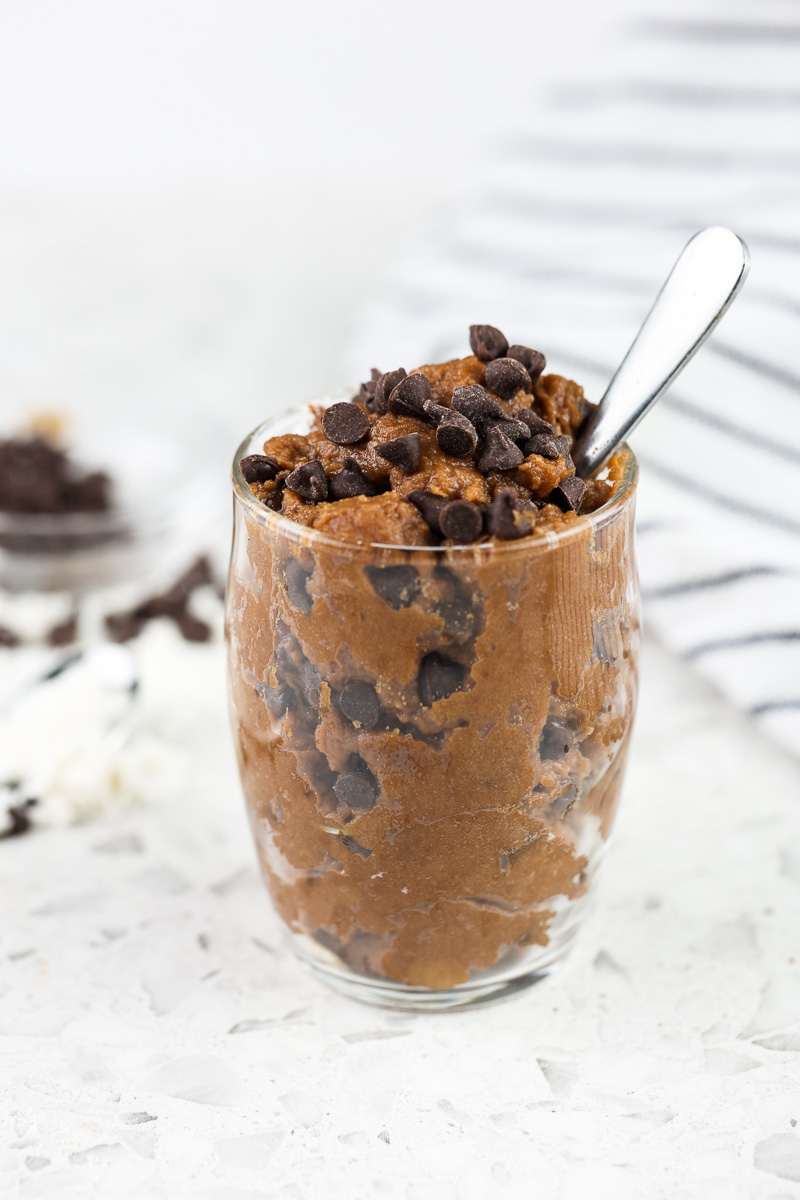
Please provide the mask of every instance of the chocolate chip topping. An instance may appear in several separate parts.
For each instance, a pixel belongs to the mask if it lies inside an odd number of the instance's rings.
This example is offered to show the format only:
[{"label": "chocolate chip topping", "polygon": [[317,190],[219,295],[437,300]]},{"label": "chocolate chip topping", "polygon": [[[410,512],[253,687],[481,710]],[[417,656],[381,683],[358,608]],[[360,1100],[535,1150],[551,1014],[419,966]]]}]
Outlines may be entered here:
[{"label": "chocolate chip topping", "polygon": [[530,377],[522,364],[513,359],[504,357],[495,359],[487,365],[485,373],[486,386],[500,398],[506,400],[512,399],[521,389],[529,393],[532,388]]},{"label": "chocolate chip topping", "polygon": [[461,664],[444,658],[437,652],[428,653],[422,660],[418,678],[418,690],[422,707],[429,707],[438,700],[442,700],[462,689],[466,670]]},{"label": "chocolate chip topping", "polygon": [[431,530],[437,534],[442,534],[439,522],[440,514],[443,508],[448,502],[445,498],[423,490],[416,490],[409,493],[407,499],[413,503],[418,509]]},{"label": "chocolate chip topping", "polygon": [[239,465],[243,476],[247,484],[267,482],[275,479],[280,469],[279,464],[273,459],[266,455],[254,454],[241,459]]},{"label": "chocolate chip topping", "polygon": [[491,418],[504,419],[506,415],[498,400],[486,392],[484,388],[479,385],[456,387],[453,393],[452,406],[454,410],[464,415],[472,424],[480,425]]},{"label": "chocolate chip topping", "polygon": [[389,397],[389,411],[401,415],[408,415],[416,417],[424,417],[424,403],[431,398],[431,385],[426,376],[420,373],[416,373],[402,379],[395,387]]},{"label": "chocolate chip topping", "polygon": [[562,435],[554,438],[554,441],[560,453],[565,459],[570,466],[573,465],[571,456],[572,440],[568,435]]},{"label": "chocolate chip topping", "polygon": [[586,482],[578,476],[573,475],[562,479],[558,485],[548,496],[548,502],[556,504],[564,511],[571,510],[577,512],[580,508],[586,489]]},{"label": "chocolate chip topping", "polygon": [[529,515],[525,514],[515,521],[515,513],[517,509],[517,498],[515,492],[511,489],[502,489],[488,506],[487,515],[487,530],[490,535],[501,540],[513,540],[525,536],[531,532],[532,522]]},{"label": "chocolate chip topping", "polygon": [[454,500],[443,507],[439,516],[439,524],[443,536],[451,541],[461,544],[468,544],[477,540],[483,532],[483,520],[481,510],[477,504],[464,500]]},{"label": "chocolate chip topping", "polygon": [[521,345],[512,345],[507,352],[507,357],[520,362],[527,370],[532,383],[536,382],[546,366],[546,357],[540,352]]},{"label": "chocolate chip topping", "polygon": [[388,410],[388,403],[390,394],[401,381],[407,377],[407,373],[403,367],[380,375],[377,381],[373,402],[373,410],[380,415],[384,415]]},{"label": "chocolate chip topping", "polygon": [[438,404],[432,400],[427,400],[423,407],[424,415],[432,424],[436,426],[453,411],[451,408]]},{"label": "chocolate chip topping", "polygon": [[533,409],[526,408],[515,413],[515,419],[522,421],[527,425],[532,435],[543,433],[554,437],[555,431],[552,425],[532,410]]},{"label": "chocolate chip topping", "polygon": [[395,610],[409,607],[420,590],[420,580],[418,571],[411,565],[395,565],[382,568],[378,567],[367,567],[366,570],[372,586],[377,595]]},{"label": "chocolate chip topping", "polygon": [[365,729],[372,729],[379,719],[380,711],[380,703],[374,688],[364,681],[354,681],[347,684],[343,689],[339,697],[339,707],[344,716],[353,724]]},{"label": "chocolate chip topping", "polygon": [[341,774],[333,785],[333,790],[340,802],[354,809],[366,811],[374,807],[376,797],[374,787],[368,775],[355,772]]},{"label": "chocolate chip topping", "polygon": [[377,494],[378,489],[360,467],[356,460],[348,456],[344,461],[344,468],[328,480],[328,494],[330,499],[335,500],[347,499],[359,495],[371,496]]},{"label": "chocolate chip topping", "polygon": [[398,465],[405,474],[413,474],[419,469],[420,461],[420,434],[415,432],[385,442],[375,446],[375,451],[378,456],[388,462]]},{"label": "chocolate chip topping", "polygon": [[549,719],[545,725],[541,737],[539,747],[539,754],[541,759],[552,760],[559,759],[568,753],[573,741],[573,736],[570,730],[563,724],[553,719]]},{"label": "chocolate chip topping", "polygon": [[460,412],[453,410],[448,410],[447,414],[439,422],[436,434],[437,443],[442,452],[454,457],[465,457],[475,450],[478,440],[478,434],[473,424]]},{"label": "chocolate chip topping", "polygon": [[525,457],[532,455],[538,455],[549,460],[556,460],[560,455],[559,447],[556,443],[555,438],[546,434],[537,434],[528,440],[523,448]]},{"label": "chocolate chip topping", "polygon": [[512,469],[524,461],[523,453],[498,427],[487,429],[484,448],[478,463],[478,469],[484,473],[494,471]]},{"label": "chocolate chip topping", "polygon": [[469,341],[473,354],[483,362],[488,362],[506,355],[508,348],[508,341],[499,329],[490,325],[470,325]]},{"label": "chocolate chip topping", "polygon": [[345,401],[334,404],[325,410],[322,419],[322,426],[323,432],[328,440],[338,445],[351,445],[360,441],[369,433],[369,420],[363,409],[357,404]]},{"label": "chocolate chip topping", "polygon": [[[317,503],[327,499],[328,491],[328,483],[326,473],[320,461],[313,460],[302,464],[294,469],[287,477],[285,482],[287,487],[294,491],[305,500]],[[365,414],[361,413],[362,417],[366,420]]]},{"label": "chocolate chip topping", "polygon": [[492,427],[500,429],[510,440],[521,444],[527,442],[530,438],[530,430],[525,422],[515,419],[505,419],[501,421],[492,422]]}]

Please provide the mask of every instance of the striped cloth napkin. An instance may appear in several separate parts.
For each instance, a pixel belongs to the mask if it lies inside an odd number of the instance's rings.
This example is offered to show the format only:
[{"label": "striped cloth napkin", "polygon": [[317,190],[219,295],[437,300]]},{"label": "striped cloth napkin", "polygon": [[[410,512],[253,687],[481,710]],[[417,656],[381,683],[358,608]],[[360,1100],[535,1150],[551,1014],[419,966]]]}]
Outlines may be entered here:
[{"label": "striped cloth napkin", "polygon": [[495,323],[510,339],[545,351],[550,370],[579,379],[590,398],[598,401],[680,250],[694,232],[707,225],[728,224],[749,243],[753,265],[743,292],[713,337],[631,439],[642,466],[638,519],[640,564],[647,625],[788,749],[800,754],[800,136],[800,6],[776,0],[682,4],[645,0],[565,79],[495,139],[365,312],[348,357],[355,378],[367,363],[386,369],[464,354],[469,323]]}]

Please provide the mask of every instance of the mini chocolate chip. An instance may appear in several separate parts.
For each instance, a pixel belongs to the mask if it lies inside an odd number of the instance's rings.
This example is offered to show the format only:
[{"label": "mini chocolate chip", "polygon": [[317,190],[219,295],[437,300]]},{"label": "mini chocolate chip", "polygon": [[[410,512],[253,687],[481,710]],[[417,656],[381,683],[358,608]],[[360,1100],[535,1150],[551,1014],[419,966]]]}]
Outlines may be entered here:
[{"label": "mini chocolate chip", "polygon": [[548,502],[556,504],[564,511],[571,510],[577,512],[580,508],[586,489],[586,484],[584,480],[574,474],[563,479],[547,498]]},{"label": "mini chocolate chip", "polygon": [[497,428],[513,441],[516,443],[523,443],[530,438],[530,431],[526,423],[515,419],[503,419],[502,421],[492,422],[492,427]]},{"label": "mini chocolate chip", "polygon": [[416,373],[402,379],[394,388],[389,396],[389,411],[399,415],[408,415],[424,419],[424,403],[431,398],[431,388],[430,383],[426,376],[421,373]]},{"label": "mini chocolate chip", "polygon": [[341,845],[350,852],[361,856],[367,858],[371,856],[373,852],[372,850],[364,847],[349,835],[343,835],[340,839]]},{"label": "mini chocolate chip", "polygon": [[543,433],[554,437],[555,431],[552,425],[539,415],[529,408],[524,408],[514,414],[515,419],[524,422],[529,428],[531,435]]},{"label": "mini chocolate chip", "polygon": [[429,419],[433,425],[437,425],[453,411],[451,408],[438,404],[432,400],[427,400],[423,407],[425,417]]},{"label": "mini chocolate chip", "polygon": [[521,345],[512,345],[507,352],[507,357],[520,362],[528,372],[532,382],[536,382],[546,366],[546,357],[540,352]]},{"label": "mini chocolate chip", "polygon": [[307,593],[307,584],[311,577],[312,572],[302,567],[296,559],[290,559],[284,567],[284,577],[286,584],[288,596],[292,604],[301,610],[305,615],[309,614],[313,605],[313,598]]},{"label": "mini chocolate chip", "polygon": [[485,380],[486,386],[500,398],[506,400],[512,399],[521,389],[529,393],[532,387],[530,377],[522,364],[511,358],[498,358],[486,365]]},{"label": "mini chocolate chip", "polygon": [[211,628],[207,623],[184,610],[174,616],[174,620],[184,640],[196,643],[203,643],[209,641],[211,637]]},{"label": "mini chocolate chip", "polygon": [[19,637],[10,629],[4,626],[0,626],[0,647],[7,648],[16,648],[20,643]]},{"label": "mini chocolate chip", "polygon": [[478,440],[478,434],[473,424],[462,414],[455,410],[450,410],[447,416],[443,417],[438,426],[436,433],[437,444],[444,454],[454,457],[465,457],[475,450]]},{"label": "mini chocolate chip", "polygon": [[481,510],[477,504],[464,500],[455,500],[445,505],[442,509],[439,520],[442,535],[449,540],[461,544],[467,544],[476,541],[481,535],[483,531],[483,519]]},{"label": "mini chocolate chip", "polygon": [[279,464],[271,457],[264,455],[254,454],[241,459],[239,464],[243,477],[247,483],[259,483],[274,480],[280,469]]},{"label": "mini chocolate chip", "polygon": [[418,571],[414,567],[405,565],[382,567],[367,567],[366,570],[373,589],[380,598],[396,610],[410,606],[420,589],[420,581]]},{"label": "mini chocolate chip", "polygon": [[328,491],[328,482],[324,468],[318,460],[313,460],[297,466],[286,478],[285,486],[294,491],[305,500],[317,503],[327,499]]},{"label": "mini chocolate chip", "polygon": [[388,403],[390,394],[401,381],[407,377],[407,373],[404,368],[399,368],[381,375],[377,380],[373,403],[374,412],[383,416],[388,410]]},{"label": "mini chocolate chip", "polygon": [[354,809],[366,811],[374,807],[376,797],[373,785],[370,778],[360,773],[342,773],[333,785],[333,790],[340,802]]},{"label": "mini chocolate chip", "polygon": [[491,471],[511,469],[519,465],[524,459],[523,452],[497,427],[487,429],[484,448],[477,465],[479,470],[484,473]]},{"label": "mini chocolate chip", "polygon": [[282,685],[272,686],[261,684],[258,689],[259,693],[266,703],[270,711],[276,718],[280,718],[292,708],[294,700],[294,694],[290,688]]},{"label": "mini chocolate chip", "polygon": [[377,723],[380,713],[380,703],[374,688],[364,681],[352,681],[345,686],[339,696],[339,707],[344,716],[352,723],[365,729],[371,729]]},{"label": "mini chocolate chip", "polygon": [[453,393],[452,404],[453,409],[463,415],[472,423],[478,425],[492,418],[504,419],[506,415],[498,400],[487,393],[479,384],[455,388]]},{"label": "mini chocolate chip", "polygon": [[471,325],[469,335],[470,346],[474,355],[484,362],[488,362],[506,355],[508,348],[508,341],[499,329],[490,325]]},{"label": "mini chocolate chip", "polygon": [[413,474],[419,469],[420,461],[420,434],[415,432],[385,442],[375,446],[375,452],[381,458],[400,467],[404,474]]},{"label": "mini chocolate chip", "polygon": [[542,732],[539,745],[539,754],[541,759],[548,760],[555,760],[561,758],[568,753],[572,745],[573,737],[571,731],[563,724],[551,718],[546,723]]},{"label": "mini chocolate chip", "polygon": [[429,707],[437,701],[445,699],[463,688],[465,669],[460,663],[444,658],[436,651],[427,654],[422,660],[418,678],[418,691],[422,707]]},{"label": "mini chocolate chip", "polygon": [[501,540],[514,540],[528,535],[531,531],[531,520],[527,515],[517,523],[514,515],[517,508],[517,497],[512,489],[501,489],[487,508],[487,529],[490,535]]},{"label": "mini chocolate chip", "polygon": [[553,461],[557,459],[560,455],[559,449],[553,437],[545,434],[536,434],[523,446],[523,451],[526,458],[531,455],[537,455]]},{"label": "mini chocolate chip", "polygon": [[408,494],[407,499],[417,507],[429,527],[434,533],[441,534],[441,529],[439,523],[439,517],[442,509],[448,502],[445,498],[423,490],[414,490]]},{"label": "mini chocolate chip", "polygon": [[356,460],[348,456],[344,461],[343,469],[330,478],[328,486],[329,498],[336,500],[351,498],[360,495],[371,496],[377,494],[378,489],[363,471]]},{"label": "mini chocolate chip", "polygon": [[345,401],[336,403],[327,408],[323,414],[322,421],[322,430],[328,440],[339,445],[351,445],[363,440],[369,432],[369,420],[363,409],[355,403]]}]

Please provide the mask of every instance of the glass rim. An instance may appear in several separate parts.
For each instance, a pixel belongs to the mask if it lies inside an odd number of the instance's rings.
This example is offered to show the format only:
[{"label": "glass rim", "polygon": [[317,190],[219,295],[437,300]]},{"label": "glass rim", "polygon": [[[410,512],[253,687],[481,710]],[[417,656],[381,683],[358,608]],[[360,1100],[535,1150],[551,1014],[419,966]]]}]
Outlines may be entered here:
[{"label": "glass rim", "polygon": [[353,390],[344,389],[339,393],[326,396],[303,405],[283,409],[261,422],[241,441],[234,455],[231,470],[231,481],[235,500],[249,508],[259,521],[277,535],[305,546],[321,546],[339,551],[356,552],[392,551],[418,555],[423,553],[451,556],[526,553],[549,550],[584,533],[587,525],[594,530],[604,527],[629,505],[635,495],[639,472],[638,460],[630,446],[624,442],[617,452],[625,456],[622,475],[612,496],[593,512],[580,515],[576,521],[566,523],[563,530],[548,530],[537,537],[535,533],[520,539],[456,545],[425,546],[375,542],[356,542],[334,537],[299,523],[268,508],[254,495],[241,472],[239,462],[251,452],[251,444],[257,439],[261,441],[269,429],[295,415],[299,418],[308,414],[310,405],[350,398]]}]

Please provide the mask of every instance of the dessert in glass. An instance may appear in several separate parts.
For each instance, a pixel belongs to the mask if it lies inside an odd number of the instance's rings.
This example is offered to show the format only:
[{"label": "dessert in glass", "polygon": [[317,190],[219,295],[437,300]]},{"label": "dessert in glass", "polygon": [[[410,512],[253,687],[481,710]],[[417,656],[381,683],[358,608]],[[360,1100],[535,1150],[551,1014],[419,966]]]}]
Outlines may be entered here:
[{"label": "dessert in glass", "polygon": [[378,372],[357,391],[269,421],[244,440],[233,465],[234,535],[227,602],[231,712],[242,781],[264,879],[296,953],[313,971],[344,993],[379,1005],[438,1011],[498,1000],[545,977],[564,955],[584,915],[596,870],[614,819],[636,703],[640,608],[632,536],[637,463],[624,446],[597,479],[577,479],[569,450],[591,407],[577,383],[544,372],[545,356],[523,345],[511,346],[494,326],[472,326],[470,356],[442,364]]}]

